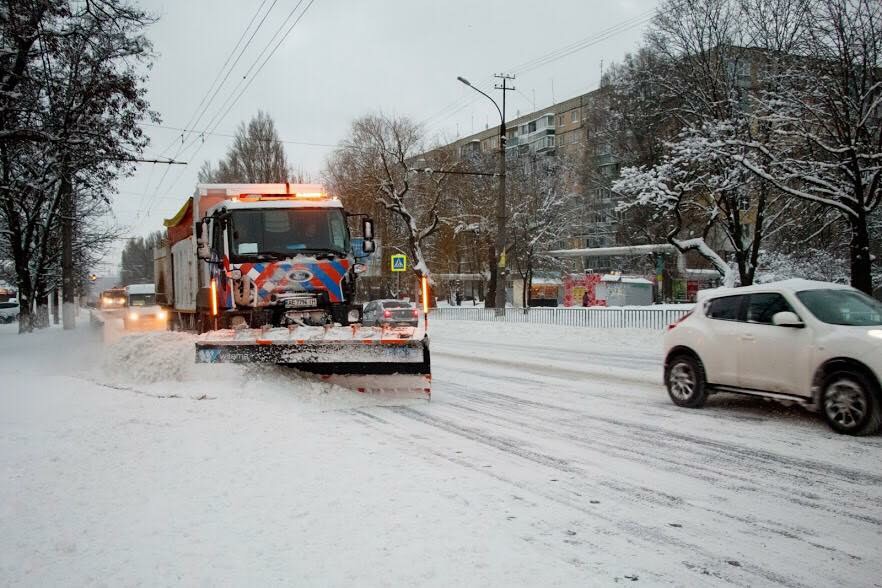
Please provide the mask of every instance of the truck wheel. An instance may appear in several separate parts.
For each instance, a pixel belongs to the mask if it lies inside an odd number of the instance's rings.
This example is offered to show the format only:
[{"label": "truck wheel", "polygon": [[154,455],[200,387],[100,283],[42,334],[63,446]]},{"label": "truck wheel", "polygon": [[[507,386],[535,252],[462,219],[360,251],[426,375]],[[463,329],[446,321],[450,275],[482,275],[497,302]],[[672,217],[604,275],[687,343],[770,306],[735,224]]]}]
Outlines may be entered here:
[{"label": "truck wheel", "polygon": [[857,371],[840,370],[830,374],[824,379],[821,396],[821,408],[826,421],[833,430],[840,434],[857,435],[869,435],[878,431],[882,420],[882,412],[880,412],[880,396],[877,387],[867,376]]},{"label": "truck wheel", "polygon": [[669,362],[665,374],[665,382],[670,398],[676,405],[691,408],[699,408],[704,405],[707,398],[706,380],[703,365],[698,359],[690,355],[683,354],[673,357]]}]

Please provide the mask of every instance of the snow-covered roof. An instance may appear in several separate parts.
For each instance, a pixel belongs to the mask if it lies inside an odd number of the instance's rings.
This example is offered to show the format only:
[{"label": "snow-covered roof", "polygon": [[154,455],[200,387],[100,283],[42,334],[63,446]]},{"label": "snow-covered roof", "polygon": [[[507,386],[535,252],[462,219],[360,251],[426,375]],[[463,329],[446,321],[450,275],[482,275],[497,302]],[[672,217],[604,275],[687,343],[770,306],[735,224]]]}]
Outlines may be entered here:
[{"label": "snow-covered roof", "polygon": [[210,208],[207,212],[209,215],[218,210],[231,210],[277,209],[314,208],[343,208],[342,201],[335,199],[301,199],[297,200],[277,199],[272,200],[250,201],[240,201],[230,200],[221,202]]},{"label": "snow-covered roof", "polygon": [[553,250],[546,252],[550,255],[556,257],[575,257],[598,256],[633,256],[657,253],[676,253],[677,249],[673,245],[666,243],[661,244],[641,245],[587,248],[565,249]]},{"label": "snow-covered roof", "polygon": [[151,294],[155,293],[155,285],[151,283],[152,284],[133,284],[125,287],[128,294]]},{"label": "snow-covered roof", "polygon": [[698,299],[735,294],[747,294],[757,292],[762,292],[789,291],[798,292],[807,290],[828,289],[851,289],[851,286],[842,284],[797,278],[784,280],[735,288],[720,288],[701,290],[697,294]]},{"label": "snow-covered roof", "polygon": [[307,184],[279,183],[253,184],[226,183],[224,184],[198,184],[197,189],[200,195],[221,194],[232,197],[244,194],[281,195],[288,194],[292,195],[301,194],[326,194],[323,184]]},{"label": "snow-covered roof", "polygon": [[558,285],[558,286],[563,284],[562,280],[559,278],[537,277],[533,277],[531,281],[532,285]]},{"label": "snow-covered roof", "polygon": [[606,282],[630,283],[635,284],[643,284],[650,285],[653,283],[645,278],[635,277],[631,277],[615,275],[604,275],[601,279],[601,281]]}]

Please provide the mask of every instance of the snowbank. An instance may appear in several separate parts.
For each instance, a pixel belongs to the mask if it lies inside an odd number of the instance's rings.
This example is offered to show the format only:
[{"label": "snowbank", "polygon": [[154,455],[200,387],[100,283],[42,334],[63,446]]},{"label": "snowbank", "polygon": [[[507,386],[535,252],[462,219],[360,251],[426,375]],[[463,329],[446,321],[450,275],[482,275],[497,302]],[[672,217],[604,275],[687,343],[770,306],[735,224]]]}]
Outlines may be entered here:
[{"label": "snowbank", "polygon": [[105,374],[115,379],[131,382],[142,383],[196,381],[194,337],[185,333],[165,332],[150,333],[126,335],[107,345],[102,364],[102,368]]}]

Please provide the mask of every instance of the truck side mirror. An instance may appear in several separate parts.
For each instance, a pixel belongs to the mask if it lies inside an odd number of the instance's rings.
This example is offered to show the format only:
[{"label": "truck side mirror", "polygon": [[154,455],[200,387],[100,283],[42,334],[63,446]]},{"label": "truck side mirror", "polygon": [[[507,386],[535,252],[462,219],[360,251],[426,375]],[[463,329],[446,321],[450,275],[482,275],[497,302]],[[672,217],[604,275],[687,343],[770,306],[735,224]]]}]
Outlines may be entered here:
[{"label": "truck side mirror", "polygon": [[211,256],[210,249],[207,236],[208,232],[208,219],[202,219],[198,227],[197,246],[197,257],[201,260],[208,261]]},{"label": "truck side mirror", "polygon": [[373,222],[370,218],[365,218],[362,223],[363,245],[363,249],[364,253],[369,254],[375,251],[374,233]]}]

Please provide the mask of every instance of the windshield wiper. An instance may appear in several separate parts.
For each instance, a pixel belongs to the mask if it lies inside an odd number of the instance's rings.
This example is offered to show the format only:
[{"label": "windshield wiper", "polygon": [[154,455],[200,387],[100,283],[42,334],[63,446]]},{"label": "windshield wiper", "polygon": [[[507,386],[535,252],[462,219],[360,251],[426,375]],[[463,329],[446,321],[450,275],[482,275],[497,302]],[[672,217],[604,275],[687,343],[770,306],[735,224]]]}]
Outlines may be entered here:
[{"label": "windshield wiper", "polygon": [[345,252],[336,249],[310,248],[303,248],[301,249],[293,249],[286,252],[267,250],[246,254],[239,254],[239,257],[248,257],[255,258],[261,261],[266,260],[280,260],[294,257],[298,255],[306,255],[315,257],[317,259],[328,259],[334,257],[345,257]]},{"label": "windshield wiper", "polygon": [[304,248],[291,251],[290,255],[305,254],[315,256],[317,259],[335,257],[344,257],[345,253],[339,250],[331,248]]},{"label": "windshield wiper", "polygon": [[252,254],[245,254],[245,256],[253,256],[260,260],[264,260],[273,259],[277,260],[285,257],[284,255],[278,252],[272,251],[259,251]]}]

